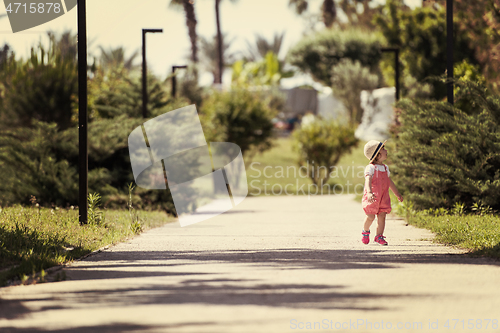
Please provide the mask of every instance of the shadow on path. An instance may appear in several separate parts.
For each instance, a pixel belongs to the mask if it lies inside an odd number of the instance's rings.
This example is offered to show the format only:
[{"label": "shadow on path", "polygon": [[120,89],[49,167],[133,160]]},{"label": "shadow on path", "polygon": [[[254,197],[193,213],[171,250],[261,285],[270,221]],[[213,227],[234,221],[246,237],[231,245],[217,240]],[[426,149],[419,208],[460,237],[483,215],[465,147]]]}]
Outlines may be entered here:
[{"label": "shadow on path", "polygon": [[[96,280],[105,279],[118,281],[112,287],[104,289],[68,291],[58,293],[57,297],[45,295],[40,298],[25,299],[21,301],[0,299],[0,318],[10,319],[19,318],[34,310],[25,307],[23,303],[42,301],[53,302],[54,306],[42,307],[37,311],[64,309],[72,306],[62,301],[66,299],[78,299],[79,303],[91,303],[96,307],[163,304],[245,305],[251,305],[295,308],[379,310],[387,309],[382,305],[376,308],[363,306],[365,300],[383,297],[423,297],[410,294],[402,295],[392,295],[375,293],[354,293],[345,291],[346,286],[331,284],[283,284],[279,283],[263,284],[255,279],[239,279],[213,278],[213,273],[204,278],[208,273],[201,268],[198,272],[192,268],[202,264],[223,263],[254,264],[259,268],[269,267],[273,269],[294,271],[300,269],[316,270],[377,269],[397,269],[399,265],[411,263],[428,264],[453,264],[498,265],[497,261],[476,259],[460,254],[431,254],[387,253],[386,248],[379,250],[323,250],[298,248],[254,251],[235,250],[225,251],[113,251],[105,252],[86,258],[84,266],[71,266],[65,269],[72,280]],[[144,280],[135,287],[120,285],[120,278],[137,278],[158,277],[162,278],[175,277],[177,282],[153,283]],[[179,268],[190,266],[189,272],[178,272]],[[177,271],[173,272],[167,267],[175,267]],[[370,274],[365,271],[358,274]]]}]

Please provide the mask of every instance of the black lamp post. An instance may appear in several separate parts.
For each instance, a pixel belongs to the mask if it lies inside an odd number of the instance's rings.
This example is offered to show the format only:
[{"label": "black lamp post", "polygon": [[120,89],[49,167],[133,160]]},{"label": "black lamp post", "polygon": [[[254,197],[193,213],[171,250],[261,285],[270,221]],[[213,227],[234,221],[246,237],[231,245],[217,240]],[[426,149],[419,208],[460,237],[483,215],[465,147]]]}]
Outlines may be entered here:
[{"label": "black lamp post", "polygon": [[172,90],[171,94],[173,98],[175,98],[176,92],[176,78],[175,73],[176,69],[184,69],[188,67],[184,65],[182,66],[172,66]]},{"label": "black lamp post", "polygon": [[142,29],[142,85],[142,105],[143,117],[147,119],[147,77],[146,56],[146,33],[150,32],[153,33],[162,33],[164,29]]},{"label": "black lamp post", "polygon": [[381,51],[384,52],[394,52],[395,58],[395,85],[396,91],[395,95],[396,101],[399,101],[400,97],[399,78],[400,75],[399,70],[399,49],[397,48],[382,48]]},{"label": "black lamp post", "polygon": [[87,46],[86,17],[86,4],[85,0],[78,0],[77,5],[78,33],[78,85],[79,107],[79,195],[79,221],[80,225],[86,224],[88,219],[87,209],[88,183],[88,131],[87,127],[88,123],[87,110]]}]

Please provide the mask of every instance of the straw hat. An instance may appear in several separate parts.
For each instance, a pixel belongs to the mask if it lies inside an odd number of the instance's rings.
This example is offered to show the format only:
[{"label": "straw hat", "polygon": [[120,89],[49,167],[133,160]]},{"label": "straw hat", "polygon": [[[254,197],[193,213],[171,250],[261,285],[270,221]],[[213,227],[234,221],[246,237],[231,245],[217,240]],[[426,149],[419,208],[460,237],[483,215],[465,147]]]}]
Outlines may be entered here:
[{"label": "straw hat", "polygon": [[375,140],[371,140],[365,144],[364,149],[364,154],[370,161],[370,163],[375,159],[382,148],[384,147],[387,141],[386,139],[383,143]]}]

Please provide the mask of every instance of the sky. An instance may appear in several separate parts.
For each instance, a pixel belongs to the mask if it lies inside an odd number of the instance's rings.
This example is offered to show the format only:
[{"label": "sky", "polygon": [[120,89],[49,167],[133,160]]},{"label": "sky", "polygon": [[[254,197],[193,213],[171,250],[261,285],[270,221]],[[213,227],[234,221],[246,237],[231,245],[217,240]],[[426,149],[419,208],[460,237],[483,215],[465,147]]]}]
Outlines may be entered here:
[{"label": "sky", "polygon": [[[183,10],[175,10],[168,6],[169,0],[87,0],[87,33],[89,54],[98,57],[100,53],[99,46],[106,49],[124,46],[127,56],[138,50],[136,64],[141,64],[142,28],[163,29],[163,33],[148,33],[146,38],[148,70],[161,78],[165,78],[170,72],[173,65],[185,65],[190,52],[190,44]],[[223,0],[220,7],[221,29],[230,39],[234,39],[230,51],[235,52],[245,52],[247,48],[247,41],[253,44],[257,33],[271,40],[276,33],[286,32],[279,57],[284,58],[288,49],[300,40],[307,26],[305,19],[296,15],[293,8],[288,7],[289,0],[239,0],[235,2]],[[70,29],[74,34],[77,29],[77,16],[76,8],[57,19],[21,32],[13,34],[7,17],[0,19],[0,45],[7,43],[13,48],[17,56],[26,57],[30,54],[30,48],[40,42],[47,43],[47,31],[61,33]],[[214,0],[195,0],[195,11],[198,23],[196,28],[198,35],[207,38],[214,37],[216,30]],[[307,77],[299,77],[287,79],[289,85],[310,83]],[[311,0],[309,12],[319,12],[322,0]],[[210,84],[213,80],[212,74],[204,74],[200,80],[202,85]],[[421,6],[422,0],[405,0],[410,7]],[[226,72],[222,82],[230,82],[230,73]],[[0,14],[6,13],[3,0],[0,4]]]}]

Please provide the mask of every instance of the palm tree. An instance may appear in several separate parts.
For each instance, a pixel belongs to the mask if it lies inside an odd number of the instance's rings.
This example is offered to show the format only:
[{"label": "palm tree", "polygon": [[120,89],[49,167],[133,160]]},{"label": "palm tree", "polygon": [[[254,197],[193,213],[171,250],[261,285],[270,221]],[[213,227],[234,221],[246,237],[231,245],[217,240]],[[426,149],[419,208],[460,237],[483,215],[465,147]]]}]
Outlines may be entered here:
[{"label": "palm tree", "polygon": [[178,8],[183,7],[186,17],[186,25],[188,29],[188,32],[191,43],[191,56],[190,60],[194,63],[198,63],[198,56],[197,37],[196,28],[197,22],[195,13],[194,8],[194,0],[171,0],[170,5],[173,8]]},{"label": "palm tree", "polygon": [[103,70],[118,69],[122,70],[131,71],[136,69],[140,66],[132,64],[137,56],[140,52],[136,51],[127,59],[125,57],[125,51],[123,47],[114,48],[109,48],[109,50],[105,50],[102,46],[100,46],[101,54],[100,61],[100,65]]},{"label": "palm tree", "polygon": [[[322,18],[325,25],[327,28],[331,28],[336,18],[336,8],[334,0],[323,0],[322,7],[321,6],[322,12]],[[308,6],[308,0],[289,0],[289,6],[295,7],[296,13],[300,15],[307,10]]]},{"label": "palm tree", "polygon": [[[373,29],[374,27],[372,20],[375,14],[381,13],[383,6],[379,5],[374,6],[370,6],[371,0],[323,0],[321,8],[321,16],[323,22],[327,28],[331,28],[335,22],[337,14],[337,7],[347,18],[348,22],[343,24],[338,22],[336,23],[341,26],[350,26],[355,25],[367,29]],[[296,13],[300,15],[304,14],[308,10],[309,0],[289,0],[289,6],[295,7]],[[362,5],[362,10],[360,10],[360,5]]]},{"label": "palm tree", "polygon": [[214,82],[216,84],[221,84],[222,82],[222,76],[224,64],[223,59],[223,43],[220,22],[220,0],[215,0],[215,7],[216,19],[217,33],[216,37],[217,39],[217,64],[218,64]]},{"label": "palm tree", "polygon": [[[223,56],[224,47],[223,38],[221,30],[220,19],[220,4],[221,0],[215,0],[215,4],[216,22],[217,32],[216,36],[217,40],[217,74],[214,83],[221,84],[222,82],[222,75],[224,68],[224,54]],[[231,0],[231,2],[235,2],[239,0]]]},{"label": "palm tree", "polygon": [[285,32],[281,33],[282,34],[276,33],[274,35],[274,39],[268,42],[262,35],[256,34],[255,39],[255,45],[250,44],[247,40],[248,50],[248,54],[245,58],[245,60],[252,61],[256,61],[256,60],[265,58],[265,57],[269,51],[273,52],[276,55],[278,55],[280,51]]},{"label": "palm tree", "polygon": [[218,40],[217,35],[213,37],[211,41],[203,37],[200,38],[201,46],[200,50],[202,55],[202,63],[205,69],[210,72],[214,75],[214,83],[221,83],[219,73],[223,74],[222,73],[224,68],[220,70],[219,54],[222,54],[224,58],[223,60],[223,64],[226,64],[226,67],[231,67],[235,59],[235,53],[229,53],[228,51],[234,39],[228,40],[227,39],[225,34],[223,34],[221,39],[223,43],[222,44],[222,52],[218,52]]}]

